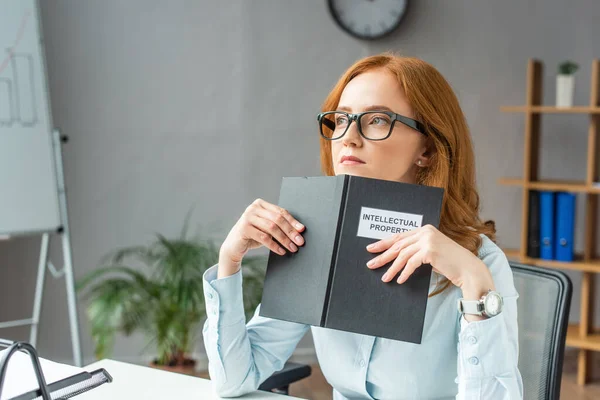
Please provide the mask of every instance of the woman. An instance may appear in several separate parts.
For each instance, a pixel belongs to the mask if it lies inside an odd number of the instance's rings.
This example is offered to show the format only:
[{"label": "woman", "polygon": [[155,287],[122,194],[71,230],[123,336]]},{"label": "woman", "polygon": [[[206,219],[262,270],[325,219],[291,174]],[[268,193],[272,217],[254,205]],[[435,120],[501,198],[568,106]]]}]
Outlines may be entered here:
[{"label": "woman", "polygon": [[[430,289],[422,341],[420,345],[311,326],[317,356],[324,376],[334,389],[333,399],[409,399],[450,398],[513,399],[522,398],[523,386],[517,365],[518,357],[516,292],[506,255],[494,244],[495,230],[493,222],[480,221],[478,195],[475,185],[474,155],[466,121],[452,89],[436,69],[421,60],[394,56],[388,53],[359,60],[346,71],[325,101],[319,119],[322,167],[326,175],[348,174],[445,188],[439,230],[428,225],[372,243],[367,249],[374,257],[364,268],[378,268],[393,261],[383,279],[388,282],[400,273],[397,282],[402,285],[425,262],[434,267]],[[235,397],[254,390],[275,371],[281,369],[309,327],[304,325],[260,317],[257,312],[245,326],[243,307],[240,262],[249,249],[265,246],[277,253],[302,251],[304,226],[285,210],[260,199],[250,205],[229,233],[220,250],[219,264],[206,272],[204,287],[208,316],[203,332],[211,377],[220,397]],[[504,305],[499,315],[459,313],[457,300],[476,301],[491,291],[502,295]]]}]

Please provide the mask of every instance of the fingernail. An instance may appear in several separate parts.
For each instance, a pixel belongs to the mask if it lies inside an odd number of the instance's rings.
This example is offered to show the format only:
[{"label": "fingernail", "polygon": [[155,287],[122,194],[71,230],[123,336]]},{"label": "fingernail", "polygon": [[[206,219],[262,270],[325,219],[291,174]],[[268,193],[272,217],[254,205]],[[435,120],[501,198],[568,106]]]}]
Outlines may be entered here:
[{"label": "fingernail", "polygon": [[285,250],[283,248],[279,247],[279,253],[280,255],[284,255],[285,254]]},{"label": "fingernail", "polygon": [[388,273],[387,273],[383,275],[382,280],[382,281],[386,282],[384,281],[387,281],[388,277]]},{"label": "fingernail", "polygon": [[374,259],[372,259],[368,261],[367,264],[368,267],[372,267],[374,264]]},{"label": "fingernail", "polygon": [[302,229],[303,227],[304,226],[300,223],[295,223],[295,227],[298,229]]},{"label": "fingernail", "polygon": [[298,250],[297,246],[293,243],[290,243],[290,249],[294,252],[296,252]]},{"label": "fingernail", "polygon": [[295,240],[296,244],[301,245],[303,244],[303,238],[299,235],[298,234],[295,238]]},{"label": "fingernail", "polygon": [[373,242],[371,245],[370,243],[367,247],[367,249],[373,249],[375,246]]}]

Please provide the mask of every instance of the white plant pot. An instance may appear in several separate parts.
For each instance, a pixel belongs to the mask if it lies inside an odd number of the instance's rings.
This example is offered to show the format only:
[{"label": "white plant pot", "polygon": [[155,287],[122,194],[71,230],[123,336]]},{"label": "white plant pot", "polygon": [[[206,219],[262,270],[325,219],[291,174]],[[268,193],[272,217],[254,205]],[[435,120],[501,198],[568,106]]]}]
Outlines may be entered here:
[{"label": "white plant pot", "polygon": [[574,75],[564,75],[561,74],[557,75],[556,90],[556,107],[573,107],[574,87]]}]

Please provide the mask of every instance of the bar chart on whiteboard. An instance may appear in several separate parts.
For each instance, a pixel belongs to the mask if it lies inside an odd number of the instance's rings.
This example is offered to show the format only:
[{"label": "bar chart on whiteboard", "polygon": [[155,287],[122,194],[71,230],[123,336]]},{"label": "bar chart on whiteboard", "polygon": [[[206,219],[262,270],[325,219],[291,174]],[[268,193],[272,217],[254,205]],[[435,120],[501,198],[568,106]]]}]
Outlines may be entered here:
[{"label": "bar chart on whiteboard", "polygon": [[20,124],[23,126],[34,126],[38,121],[38,116],[34,77],[33,58],[32,54],[14,52],[11,50],[6,50],[5,56],[8,61],[3,65],[3,69],[0,73],[0,125],[7,126],[11,126],[14,124]]}]

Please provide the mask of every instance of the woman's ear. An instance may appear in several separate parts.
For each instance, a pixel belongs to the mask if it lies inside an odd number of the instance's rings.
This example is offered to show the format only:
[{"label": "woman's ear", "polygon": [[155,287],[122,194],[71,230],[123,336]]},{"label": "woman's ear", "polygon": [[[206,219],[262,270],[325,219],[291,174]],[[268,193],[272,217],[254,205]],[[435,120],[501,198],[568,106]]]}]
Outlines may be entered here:
[{"label": "woman's ear", "polygon": [[432,141],[428,138],[425,144],[425,147],[421,154],[418,157],[416,161],[416,165],[419,167],[426,167],[430,166],[431,157],[434,151],[434,147]]}]

